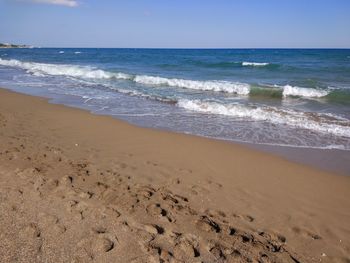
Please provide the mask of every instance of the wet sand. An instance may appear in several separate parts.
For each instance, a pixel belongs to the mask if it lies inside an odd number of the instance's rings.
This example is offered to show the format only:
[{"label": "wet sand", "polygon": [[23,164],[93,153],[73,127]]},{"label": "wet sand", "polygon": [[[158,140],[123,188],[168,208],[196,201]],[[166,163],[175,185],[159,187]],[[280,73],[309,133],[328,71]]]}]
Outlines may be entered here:
[{"label": "wet sand", "polygon": [[93,115],[85,111],[48,103],[45,99],[0,90],[0,262],[346,262],[350,262],[350,178],[330,173],[287,161],[281,158],[240,145],[192,136],[136,127],[110,117]]},{"label": "wet sand", "polygon": [[291,147],[268,145],[260,145],[244,144],[254,149],[255,149],[280,156],[290,161],[314,167],[315,168],[330,172],[336,173],[340,175],[350,176],[350,155],[349,151],[342,150],[336,149],[323,149],[296,147]]}]

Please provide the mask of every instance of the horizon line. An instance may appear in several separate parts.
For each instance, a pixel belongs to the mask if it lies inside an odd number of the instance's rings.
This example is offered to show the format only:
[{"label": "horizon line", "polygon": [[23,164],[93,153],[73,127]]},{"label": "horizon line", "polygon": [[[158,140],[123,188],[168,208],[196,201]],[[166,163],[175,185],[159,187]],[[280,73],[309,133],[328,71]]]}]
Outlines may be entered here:
[{"label": "horizon line", "polygon": [[[201,50],[220,49],[224,50],[227,49],[350,49],[350,47],[78,47],[60,46],[62,47],[56,46],[38,46],[23,44],[13,44],[16,45],[24,45],[29,47],[22,47],[22,50],[24,48],[28,48],[26,49],[35,48],[51,48],[56,49],[63,48],[61,49],[69,48],[94,49],[175,49],[190,50],[194,50],[194,49],[198,50],[203,49]],[[9,49],[4,47],[0,47],[0,49]],[[21,47],[18,47],[18,49],[21,49]]]}]

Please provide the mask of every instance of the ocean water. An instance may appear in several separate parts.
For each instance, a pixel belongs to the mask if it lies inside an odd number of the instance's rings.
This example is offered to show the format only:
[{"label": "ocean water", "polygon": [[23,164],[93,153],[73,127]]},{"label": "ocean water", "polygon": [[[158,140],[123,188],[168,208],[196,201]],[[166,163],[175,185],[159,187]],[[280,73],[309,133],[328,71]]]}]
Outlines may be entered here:
[{"label": "ocean water", "polygon": [[55,102],[86,109],[98,114],[111,115],[137,125],[174,131],[233,141],[261,144],[313,148],[350,150],[350,50],[310,49],[222,49],[218,50],[188,49],[76,49],[33,48],[35,49],[0,49],[0,86],[12,89],[19,92],[51,98]]}]

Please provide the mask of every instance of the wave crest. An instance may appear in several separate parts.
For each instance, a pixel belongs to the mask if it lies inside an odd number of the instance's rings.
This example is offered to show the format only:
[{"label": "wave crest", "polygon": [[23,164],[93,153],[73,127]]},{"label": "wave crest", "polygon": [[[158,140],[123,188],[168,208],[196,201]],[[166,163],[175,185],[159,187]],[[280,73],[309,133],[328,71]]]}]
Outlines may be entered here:
[{"label": "wave crest", "polygon": [[[318,98],[327,96],[331,91],[308,88],[294,87],[289,85],[272,88],[274,89],[256,86],[252,87],[251,85],[245,83],[214,80],[207,80],[203,81],[197,80],[190,80],[174,78],[168,78],[155,76],[141,75],[134,75],[118,72],[111,72],[87,66],[70,65],[62,64],[51,64],[31,62],[23,62],[15,59],[5,60],[0,58],[0,65],[21,68],[34,75],[39,76],[51,75],[66,76],[87,79],[113,79],[128,80],[145,85],[154,86],[165,86],[196,90],[222,92],[241,95],[283,97],[294,96],[306,98]],[[267,64],[269,63],[243,62],[249,65],[258,65]]]},{"label": "wave crest", "polygon": [[18,67],[27,70],[27,72],[38,76],[42,76],[46,74],[48,75],[65,76],[85,78],[94,79],[107,79],[111,78],[124,79],[129,79],[130,75],[122,73],[115,73],[109,72],[91,67],[61,64],[51,64],[31,62],[24,62],[13,59],[7,60],[0,59],[0,65],[8,66],[13,67]]},{"label": "wave crest", "polygon": [[318,132],[336,135],[337,136],[341,136],[350,137],[350,120],[346,120],[325,114],[321,114],[302,112],[291,110],[278,109],[274,107],[260,106],[259,107],[253,106],[248,106],[236,104],[227,104],[227,105],[214,102],[210,102],[197,100],[187,100],[183,99],[178,101],[177,105],[182,108],[189,110],[210,114],[222,115],[239,118],[248,118],[257,121],[266,121],[277,124],[289,125],[293,127],[311,130]]},{"label": "wave crest", "polygon": [[147,85],[164,85],[172,87],[177,87],[196,90],[211,91],[232,93],[242,95],[248,95],[250,91],[250,85],[243,83],[236,82],[216,81],[201,81],[180,79],[170,78],[156,77],[143,75],[139,75],[134,78],[135,82]]},{"label": "wave crest", "polygon": [[242,66],[247,66],[258,67],[262,67],[270,65],[268,64],[270,63],[262,62],[242,62]]},{"label": "wave crest", "polygon": [[283,87],[283,96],[285,97],[289,96],[293,96],[313,98],[318,98],[327,96],[329,93],[329,91],[316,89],[311,88],[307,88],[295,87],[288,85],[287,85]]}]

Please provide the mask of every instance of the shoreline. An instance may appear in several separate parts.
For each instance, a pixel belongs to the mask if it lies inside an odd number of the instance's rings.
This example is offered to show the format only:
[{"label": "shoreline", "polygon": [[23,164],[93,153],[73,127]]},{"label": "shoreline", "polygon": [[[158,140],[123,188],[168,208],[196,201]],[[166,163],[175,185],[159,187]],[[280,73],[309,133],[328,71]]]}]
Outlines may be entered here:
[{"label": "shoreline", "polygon": [[333,149],[321,149],[315,148],[297,147],[287,146],[271,145],[243,144],[255,150],[262,151],[272,155],[280,157],[288,161],[307,166],[327,172],[333,173],[342,176],[350,176],[350,159],[349,154],[347,150]]},{"label": "shoreline", "polygon": [[53,104],[61,105],[72,108],[86,111],[93,115],[102,116],[107,116],[119,121],[124,122],[130,125],[141,128],[161,131],[198,137],[218,141],[235,145],[242,145],[251,149],[254,151],[259,151],[271,155],[282,158],[288,161],[315,168],[327,172],[335,173],[335,174],[343,176],[350,176],[350,158],[347,154],[348,150],[334,149],[300,147],[285,145],[280,145],[252,143],[241,141],[239,141],[203,136],[196,134],[186,133],[169,129],[147,127],[122,119],[118,116],[105,113],[99,113],[94,111],[88,107],[84,107],[75,100],[75,96],[69,98],[68,94],[66,100],[58,94],[57,97],[48,95],[45,93],[25,93],[22,91],[15,88],[9,88],[1,87],[0,89],[4,89],[16,93],[42,98],[48,101],[48,103]]},{"label": "shoreline", "polygon": [[[234,257],[258,259],[264,254],[273,262],[345,262],[350,259],[350,215],[346,208],[350,205],[349,178],[287,161],[283,158],[252,149],[243,145],[195,136],[134,126],[109,116],[94,115],[84,110],[51,103],[46,99],[0,89],[1,153],[0,157],[1,205],[0,227],[2,240],[6,241],[0,247],[4,262],[24,254],[29,258],[59,262],[72,257],[84,260],[90,256],[98,262],[118,256],[121,262],[154,262],[163,257],[166,261],[183,262],[182,255],[191,262],[216,260],[220,262],[233,262]],[[140,256],[138,261],[131,261],[130,247]],[[26,245],[21,248],[16,247],[13,240]],[[13,231],[8,226],[16,221]]]}]

